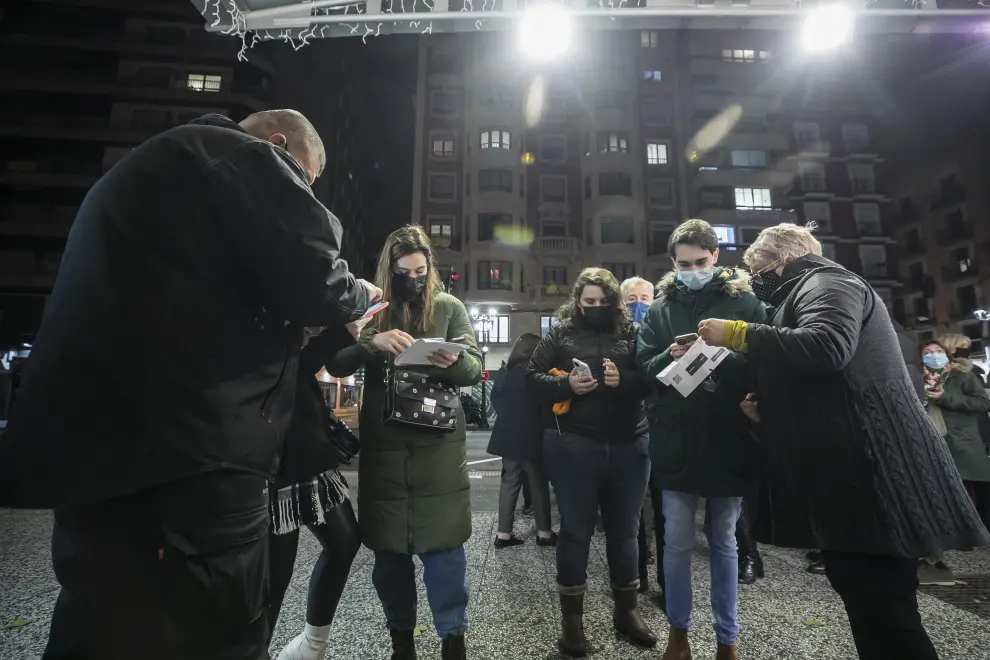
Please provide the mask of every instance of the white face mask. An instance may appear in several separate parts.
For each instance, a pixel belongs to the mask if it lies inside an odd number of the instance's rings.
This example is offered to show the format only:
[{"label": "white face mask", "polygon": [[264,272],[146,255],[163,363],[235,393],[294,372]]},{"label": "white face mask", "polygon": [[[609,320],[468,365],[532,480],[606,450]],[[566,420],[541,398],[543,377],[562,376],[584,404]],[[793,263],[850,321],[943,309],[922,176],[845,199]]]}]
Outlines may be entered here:
[{"label": "white face mask", "polygon": [[705,287],[713,278],[714,274],[714,266],[693,270],[682,270],[677,272],[677,279],[689,289],[695,291],[699,291]]}]

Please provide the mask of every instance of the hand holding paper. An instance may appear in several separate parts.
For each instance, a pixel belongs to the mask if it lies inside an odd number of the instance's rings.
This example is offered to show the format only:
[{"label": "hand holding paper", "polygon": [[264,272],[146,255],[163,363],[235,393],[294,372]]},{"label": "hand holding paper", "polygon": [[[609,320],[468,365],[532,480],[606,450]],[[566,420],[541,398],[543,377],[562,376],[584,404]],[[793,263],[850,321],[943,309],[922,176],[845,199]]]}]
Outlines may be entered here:
[{"label": "hand holding paper", "polygon": [[[396,366],[434,366],[445,368],[453,364],[457,359],[462,351],[469,347],[465,344],[455,343],[440,339],[416,339],[403,351],[398,356],[395,361]],[[449,357],[443,356],[445,352]]]}]

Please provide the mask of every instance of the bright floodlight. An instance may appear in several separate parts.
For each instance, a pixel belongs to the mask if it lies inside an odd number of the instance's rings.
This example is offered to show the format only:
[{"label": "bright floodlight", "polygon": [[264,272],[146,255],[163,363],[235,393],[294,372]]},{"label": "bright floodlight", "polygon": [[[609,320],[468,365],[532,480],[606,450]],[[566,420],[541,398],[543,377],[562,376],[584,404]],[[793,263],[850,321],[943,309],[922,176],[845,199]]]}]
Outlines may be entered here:
[{"label": "bright floodlight", "polygon": [[805,48],[812,52],[823,52],[833,50],[849,42],[852,38],[854,18],[853,13],[848,7],[841,5],[829,5],[812,10],[808,15],[804,24],[802,36]]},{"label": "bright floodlight", "polygon": [[519,36],[519,48],[527,55],[535,59],[550,59],[562,55],[570,46],[573,27],[571,17],[566,9],[559,5],[536,5],[527,10],[522,19]]}]

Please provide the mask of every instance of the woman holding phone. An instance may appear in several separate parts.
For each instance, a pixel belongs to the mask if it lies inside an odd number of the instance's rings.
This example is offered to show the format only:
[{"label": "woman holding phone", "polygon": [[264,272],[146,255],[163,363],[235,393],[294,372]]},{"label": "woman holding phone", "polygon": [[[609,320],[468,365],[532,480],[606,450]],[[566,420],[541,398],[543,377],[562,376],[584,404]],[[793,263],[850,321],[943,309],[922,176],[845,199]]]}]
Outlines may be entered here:
[{"label": "woman holding phone", "polygon": [[556,493],[561,522],[557,553],[557,580],[562,616],[562,635],[558,643],[564,654],[581,657],[588,652],[583,626],[583,603],[587,585],[587,564],[596,516],[600,506],[607,542],[607,556],[615,605],[613,620],[616,631],[637,645],[654,646],[657,640],[638,611],[638,528],[650,471],[646,417],[643,402],[646,393],[636,369],[636,328],[620,296],[620,285],[611,272],[600,268],[587,268],[579,274],[568,302],[558,312],[559,321],[538,344],[527,370],[527,382],[545,406],[543,446],[544,465]]},{"label": "woman holding phone", "polygon": [[[333,375],[346,376],[365,366],[365,388],[360,420],[362,449],[359,470],[358,516],[363,543],[376,554],[372,580],[382,603],[393,643],[392,660],[415,660],[414,631],[417,621],[417,603],[413,555],[419,556],[425,569],[423,576],[437,633],[442,639],[442,660],[466,659],[464,635],[467,628],[468,579],[464,546],[472,531],[465,447],[466,436],[464,414],[457,403],[456,416],[448,431],[408,424],[389,413],[393,379],[412,371],[447,389],[472,386],[481,380],[481,361],[470,319],[461,301],[443,292],[436,272],[430,241],[420,226],[409,226],[396,230],[387,239],[379,261],[376,280],[390,306],[374,316],[355,344],[338,352],[329,370]],[[456,355],[440,349],[428,356],[429,365],[394,368],[394,360],[418,338],[441,338],[468,346]]]}]

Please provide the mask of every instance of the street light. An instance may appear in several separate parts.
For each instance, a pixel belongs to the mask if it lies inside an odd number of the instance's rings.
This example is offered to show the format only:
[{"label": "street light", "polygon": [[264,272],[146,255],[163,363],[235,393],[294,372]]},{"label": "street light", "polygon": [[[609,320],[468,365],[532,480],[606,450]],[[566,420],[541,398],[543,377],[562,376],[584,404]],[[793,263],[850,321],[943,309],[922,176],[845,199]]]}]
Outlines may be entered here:
[{"label": "street light", "polygon": [[802,37],[804,48],[813,53],[821,53],[835,50],[852,40],[854,20],[853,11],[847,6],[836,4],[819,7],[810,11],[805,21],[802,31]]},{"label": "street light", "polygon": [[974,317],[982,323],[981,341],[985,360],[990,364],[990,311],[983,309],[978,309],[973,312]]},{"label": "street light", "polygon": [[[489,314],[479,314],[478,308],[472,308],[470,312],[473,319],[475,329],[478,334],[481,345],[482,371],[486,371],[486,357],[489,350],[489,334],[495,326],[497,322],[497,314],[498,310],[495,308],[489,308]],[[487,396],[487,383],[482,383],[481,398],[482,419],[480,425],[481,428],[489,428],[486,400]]]}]

